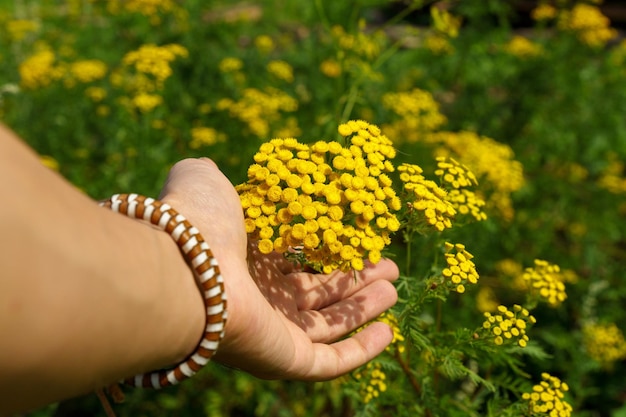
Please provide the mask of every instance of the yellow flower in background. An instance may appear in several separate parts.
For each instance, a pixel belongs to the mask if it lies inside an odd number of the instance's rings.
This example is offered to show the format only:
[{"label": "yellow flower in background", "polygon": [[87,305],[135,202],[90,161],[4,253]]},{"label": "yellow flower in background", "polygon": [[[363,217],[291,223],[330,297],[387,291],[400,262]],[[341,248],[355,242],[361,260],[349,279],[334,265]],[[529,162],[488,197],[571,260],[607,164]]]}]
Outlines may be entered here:
[{"label": "yellow flower in background", "polygon": [[570,417],[572,413],[572,406],[564,400],[564,392],[567,392],[569,389],[568,385],[556,377],[552,376],[547,373],[542,373],[542,377],[543,381],[533,386],[532,391],[523,393],[521,399],[528,404],[531,416]]},{"label": "yellow flower in background", "polygon": [[379,31],[375,31],[369,34],[365,30],[364,23],[362,20],[357,33],[348,33],[343,27],[336,25],[331,28],[331,34],[339,49],[348,52],[354,56],[367,61],[371,61],[378,57],[381,52],[381,48],[383,43],[386,38],[383,32]]},{"label": "yellow flower in background", "polygon": [[602,188],[614,194],[622,194],[626,193],[626,164],[620,160],[618,156],[614,153],[608,155],[608,159],[606,167],[604,168],[598,181],[598,185]]},{"label": "yellow flower in background", "polygon": [[342,72],[341,66],[336,60],[330,59],[325,59],[320,65],[320,71],[326,76],[330,78],[336,78],[340,76]]},{"label": "yellow flower in background", "polygon": [[219,71],[223,73],[230,73],[240,71],[243,67],[243,62],[241,59],[234,57],[226,57],[221,60],[218,65]]},{"label": "yellow flower in background", "polygon": [[267,65],[267,71],[278,79],[291,83],[294,81],[293,67],[288,63],[284,61],[280,60],[272,60]]},{"label": "yellow flower in background", "polygon": [[425,143],[440,145],[435,152],[440,156],[452,156],[467,166],[481,182],[483,188],[489,190],[489,195],[485,199],[487,207],[493,207],[506,220],[512,220],[514,213],[511,197],[512,193],[520,189],[524,183],[523,168],[521,163],[514,159],[514,152],[508,145],[500,143],[488,137],[480,136],[473,132],[435,132],[421,137]]},{"label": "yellow flower in background", "polygon": [[405,347],[403,343],[405,339],[400,330],[397,317],[393,313],[389,312],[384,312],[376,321],[385,323],[392,329],[393,333],[393,338],[391,344],[385,349],[388,351],[395,350],[399,353],[403,353],[405,351]]},{"label": "yellow flower in background", "polygon": [[430,33],[425,36],[424,41],[424,46],[434,54],[437,55],[441,55],[450,54],[454,52],[454,48],[447,37],[441,34],[437,33]]},{"label": "yellow flower in background", "polygon": [[11,20],[6,23],[6,29],[8,33],[10,40],[18,42],[22,40],[27,37],[31,33],[33,33],[39,30],[39,23],[33,20],[23,19],[14,19],[16,20]]},{"label": "yellow flower in background", "polygon": [[62,73],[55,64],[56,58],[54,52],[46,48],[39,51],[32,55],[21,63],[18,69],[20,76],[20,81],[22,86],[27,89],[36,89],[49,86],[52,82],[60,78]]},{"label": "yellow flower in background", "polygon": [[279,138],[297,137],[301,135],[302,131],[298,125],[298,120],[294,117],[287,117],[283,125],[274,132],[273,136]]},{"label": "yellow flower in background", "polygon": [[520,263],[512,259],[508,258],[496,262],[495,269],[497,273],[503,275],[504,281],[513,289],[517,291],[528,291],[528,284],[523,277],[524,268]]},{"label": "yellow flower in background", "polygon": [[163,103],[163,98],[159,95],[144,93],[140,93],[133,97],[131,101],[133,106],[135,107],[143,113],[147,113],[151,111]]},{"label": "yellow flower in background", "polygon": [[479,286],[476,296],[476,308],[481,312],[494,312],[500,304],[493,289],[487,286]]},{"label": "yellow flower in background", "polygon": [[392,124],[392,129],[399,131],[399,135],[404,136],[404,140],[411,142],[419,139],[419,132],[436,130],[443,125],[447,121],[445,116],[440,113],[439,105],[430,92],[416,88],[406,92],[401,92],[387,93],[382,96],[382,102],[383,106],[389,109],[402,119]]},{"label": "yellow flower in background", "polygon": [[600,10],[597,6],[581,3],[577,3],[571,10],[562,12],[559,16],[557,27],[560,29],[575,32],[581,42],[592,47],[600,47],[606,45],[606,43],[618,36],[618,32],[610,26],[610,21]]},{"label": "yellow flower in background", "polygon": [[179,44],[170,44],[162,46],[158,46],[153,44],[146,44],[135,50],[128,53],[124,56],[122,61],[125,66],[130,67],[139,73],[151,76],[154,80],[154,89],[161,89],[165,80],[171,76],[173,71],[170,64],[179,57],[188,57],[188,50]]},{"label": "yellow flower in background", "polygon": [[270,36],[266,35],[258,35],[254,40],[254,44],[258,51],[264,54],[267,54],[271,52],[275,49],[275,44],[273,40]]},{"label": "yellow flower in background", "polygon": [[584,326],[582,330],[583,336],[583,344],[586,351],[589,356],[598,362],[605,368],[610,368],[616,362],[626,358],[626,341],[622,332],[613,322],[609,324],[588,324]]},{"label": "yellow flower in background", "polygon": [[361,368],[353,372],[353,376],[359,383],[359,392],[362,402],[366,404],[370,402],[374,399],[387,390],[386,375],[379,362],[369,362]]},{"label": "yellow flower in background", "polygon": [[90,87],[85,90],[85,95],[95,102],[99,102],[103,100],[107,96],[107,92],[104,88],[100,87]]},{"label": "yellow flower in background", "polygon": [[103,61],[97,60],[83,60],[81,61],[77,61],[69,64],[69,74],[75,79],[83,83],[87,83],[99,80],[105,77],[107,70],[107,65]]},{"label": "yellow flower in background", "polygon": [[508,43],[504,45],[504,51],[512,55],[522,58],[529,58],[541,55],[544,52],[541,46],[533,42],[527,38],[519,35],[515,35]]},{"label": "yellow flower in background", "polygon": [[535,259],[534,263],[534,267],[526,268],[522,276],[528,285],[532,294],[537,294],[540,298],[548,303],[552,307],[558,307],[567,297],[562,275],[558,265],[551,264],[544,260]]},{"label": "yellow flower in background", "polygon": [[461,17],[456,17],[451,14],[446,10],[433,5],[430,9],[430,12],[433,24],[433,28],[439,33],[444,34],[448,37],[453,38],[457,38],[462,21]]},{"label": "yellow flower in background", "polygon": [[536,21],[542,21],[549,20],[553,19],[557,17],[557,11],[555,7],[549,4],[545,3],[544,4],[540,4],[535,8],[531,12],[531,18]]},{"label": "yellow flower in background", "polygon": [[395,157],[395,150],[387,137],[381,134],[379,127],[363,121],[350,121],[339,126],[338,131],[345,138],[347,145],[343,146],[337,142],[318,141],[310,146],[300,143],[295,138],[273,139],[261,146],[248,171],[248,182],[237,186],[246,220],[246,230],[256,242],[261,253],[280,252],[326,273],[336,270],[363,270],[365,259],[375,264],[380,260],[382,251],[390,242],[390,234],[398,230],[400,223],[393,212],[400,209],[400,202],[393,189],[388,173],[395,169],[389,160]]},{"label": "yellow flower in background", "polygon": [[485,320],[482,327],[487,336],[491,338],[496,345],[508,345],[514,342],[520,347],[525,348],[530,338],[526,334],[526,329],[531,325],[536,323],[535,317],[531,315],[527,309],[519,305],[515,304],[511,310],[503,305],[499,305],[494,313],[488,312],[484,312]]},{"label": "yellow flower in background", "polygon": [[208,127],[195,127],[191,129],[191,135],[192,139],[189,146],[193,149],[197,149],[206,146],[210,146],[215,144],[219,142],[224,142],[226,139],[226,135],[220,132],[215,129]]},{"label": "yellow flower in background", "polygon": [[279,121],[283,112],[293,112],[297,110],[298,106],[298,101],[287,94],[275,88],[268,88],[261,90],[254,88],[247,88],[242,91],[241,97],[236,101],[229,99],[221,99],[216,106],[217,110],[228,111],[231,117],[235,118],[246,124],[247,127],[253,135],[259,138],[265,138],[269,135],[271,125]]}]

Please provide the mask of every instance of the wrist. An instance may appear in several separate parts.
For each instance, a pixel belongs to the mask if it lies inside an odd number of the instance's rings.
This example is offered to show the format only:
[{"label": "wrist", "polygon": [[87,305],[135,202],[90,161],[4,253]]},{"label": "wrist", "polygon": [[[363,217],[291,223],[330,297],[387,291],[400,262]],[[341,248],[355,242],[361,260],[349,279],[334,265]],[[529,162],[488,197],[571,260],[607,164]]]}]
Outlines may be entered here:
[{"label": "wrist", "polygon": [[209,362],[224,335],[224,329],[227,315],[226,310],[226,295],[223,281],[217,261],[207,243],[196,227],[192,226],[186,218],[166,203],[135,194],[116,194],[106,201],[100,202],[102,206],[134,219],[148,222],[169,234],[176,244],[197,281],[200,292],[204,301],[205,317],[205,326],[202,338],[193,353],[175,367],[157,370],[127,379],[127,383],[137,386],[158,388],[179,383],[183,379],[193,376],[196,372]]}]

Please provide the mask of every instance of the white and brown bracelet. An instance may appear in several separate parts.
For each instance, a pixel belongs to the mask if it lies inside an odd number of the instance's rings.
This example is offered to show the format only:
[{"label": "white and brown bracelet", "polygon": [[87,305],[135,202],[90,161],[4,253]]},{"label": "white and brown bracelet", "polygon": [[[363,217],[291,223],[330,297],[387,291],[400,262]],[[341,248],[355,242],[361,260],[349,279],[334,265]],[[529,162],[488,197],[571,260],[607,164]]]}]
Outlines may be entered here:
[{"label": "white and brown bracelet", "polygon": [[137,375],[124,381],[125,383],[139,387],[148,387],[159,388],[177,383],[192,376],[210,361],[224,335],[225,325],[227,317],[226,303],[226,294],[223,280],[217,262],[208,245],[197,229],[193,226],[180,214],[169,205],[154,199],[135,194],[117,194],[99,203],[102,206],[135,219],[144,220],[156,226],[170,235],[178,245],[186,261],[190,266],[202,292],[206,311],[206,325],[203,337],[193,354],[175,367]]}]

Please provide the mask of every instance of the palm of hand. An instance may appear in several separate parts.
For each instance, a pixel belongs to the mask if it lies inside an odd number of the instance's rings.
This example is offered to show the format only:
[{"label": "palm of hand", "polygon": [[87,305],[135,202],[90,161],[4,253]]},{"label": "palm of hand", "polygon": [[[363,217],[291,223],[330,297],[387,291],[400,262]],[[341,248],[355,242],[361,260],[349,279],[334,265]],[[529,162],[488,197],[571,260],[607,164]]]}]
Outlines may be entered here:
[{"label": "palm of hand", "polygon": [[391,282],[398,277],[398,269],[392,261],[384,260],[375,265],[369,265],[358,274],[336,272],[329,274],[314,274],[299,270],[278,254],[262,255],[250,244],[246,255],[246,236],[239,199],[231,184],[215,165],[205,160],[188,160],[174,166],[163,192],[183,212],[205,235],[220,265],[221,271],[225,278],[229,315],[225,335],[215,359],[228,365],[245,370],[259,377],[274,379],[324,380],[336,377],[372,359],[390,343],[393,334],[386,324],[374,323],[354,336],[332,343],[377,316],[395,303],[397,295]]}]

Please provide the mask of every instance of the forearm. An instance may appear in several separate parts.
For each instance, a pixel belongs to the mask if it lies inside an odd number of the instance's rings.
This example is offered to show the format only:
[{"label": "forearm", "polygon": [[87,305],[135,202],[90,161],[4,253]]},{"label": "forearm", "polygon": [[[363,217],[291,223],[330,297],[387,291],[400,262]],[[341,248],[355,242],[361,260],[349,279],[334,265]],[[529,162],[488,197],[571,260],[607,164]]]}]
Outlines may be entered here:
[{"label": "forearm", "polygon": [[59,177],[42,166],[34,155],[0,126],[0,192],[6,202],[0,206],[0,226],[3,231],[0,259],[2,278],[0,282],[0,394],[0,414],[13,408],[30,407],[88,391],[126,376],[174,364],[192,351],[201,337],[204,321],[203,305],[192,275],[174,243],[168,235],[141,223],[103,209]]}]

